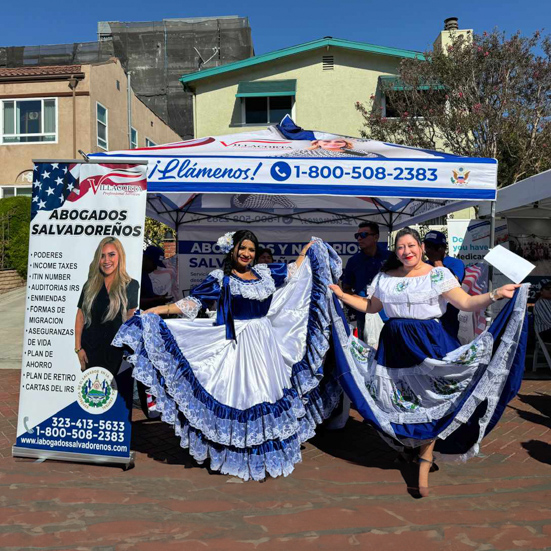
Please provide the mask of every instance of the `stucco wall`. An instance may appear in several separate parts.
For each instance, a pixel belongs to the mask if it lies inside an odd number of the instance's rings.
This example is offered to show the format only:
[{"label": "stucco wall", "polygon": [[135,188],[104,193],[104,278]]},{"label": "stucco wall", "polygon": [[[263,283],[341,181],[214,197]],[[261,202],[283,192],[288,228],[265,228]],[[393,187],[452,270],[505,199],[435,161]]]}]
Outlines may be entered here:
[{"label": "stucco wall", "polygon": [[[243,126],[241,120],[241,100],[235,97],[239,81],[297,79],[296,99],[294,115],[296,123],[303,127],[354,136],[358,136],[363,121],[355,106],[356,101],[368,102],[371,94],[376,92],[379,75],[398,74],[399,58],[330,47],[289,57],[197,82],[195,111],[196,137],[231,133],[262,128],[258,126]],[[334,55],[334,69],[323,71],[322,56]]]},{"label": "stucco wall", "polygon": [[[110,150],[129,149],[127,114],[127,91],[126,76],[118,60],[113,60],[102,64],[81,66],[81,71],[86,75],[76,88],[76,112],[77,130],[76,148],[88,153],[103,151],[97,144],[96,115],[96,105],[98,101],[108,109],[108,146]],[[0,185],[11,185],[22,182],[18,175],[25,171],[33,171],[32,159],[73,159],[73,101],[67,80],[53,81],[48,82],[36,80],[28,82],[0,83],[0,99],[15,99],[30,95],[34,98],[58,97],[57,143],[39,142],[19,144],[0,144]],[[138,147],[145,147],[145,137],[149,138],[158,145],[182,139],[132,94],[132,113],[133,127],[138,130]],[[117,79],[120,84],[120,90],[117,89]]]},{"label": "stucco wall", "polygon": [[[73,100],[71,96],[58,96],[62,94],[72,94],[67,82],[69,81],[39,82],[0,83],[0,99],[19,99],[30,94],[37,98],[44,98],[57,97],[58,112],[57,123],[57,143],[47,142],[40,142],[16,144],[0,144],[0,165],[1,169],[0,184],[14,184],[19,174],[24,171],[33,169],[32,159],[43,158],[72,158],[73,142],[73,109],[72,104]],[[80,94],[88,94],[88,81],[86,77],[77,87],[78,94],[75,98],[77,118],[77,149],[88,150],[90,139],[88,125],[81,125],[82,121],[87,121],[89,117],[89,96]],[[82,72],[87,72],[84,66]]]},{"label": "stucco wall", "polygon": [[436,39],[433,44],[434,49],[442,49],[445,51],[452,43],[455,37],[459,38],[462,37],[468,44],[472,43],[474,33],[472,29],[464,29],[460,30],[455,30],[449,31],[445,30],[441,31]]}]

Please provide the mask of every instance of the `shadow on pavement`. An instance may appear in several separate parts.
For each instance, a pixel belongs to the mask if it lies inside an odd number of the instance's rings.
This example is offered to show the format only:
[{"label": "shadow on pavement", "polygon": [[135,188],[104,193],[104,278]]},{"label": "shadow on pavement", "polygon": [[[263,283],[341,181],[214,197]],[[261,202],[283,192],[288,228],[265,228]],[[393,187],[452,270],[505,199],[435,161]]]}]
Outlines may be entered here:
[{"label": "shadow on pavement", "polygon": [[551,429],[551,400],[549,395],[540,393],[530,394],[532,395],[520,394],[516,398],[523,403],[538,411],[540,413],[536,413],[524,410],[520,408],[509,406],[523,419],[532,423],[539,424]]},{"label": "shadow on pavement", "polygon": [[[408,461],[400,454],[391,448],[379,437],[377,432],[364,422],[350,418],[344,429],[336,431],[327,430],[322,427],[318,429],[316,436],[308,442],[326,454],[369,468],[400,471],[406,486],[417,486],[418,465]],[[167,464],[180,465],[186,468],[204,468],[211,474],[221,474],[208,468],[208,461],[203,465],[199,465],[185,449],[181,448],[178,437],[174,435],[173,428],[160,420],[141,419],[133,421],[132,434],[132,449],[137,452],[145,454],[150,458]]]},{"label": "shadow on pavement", "polygon": [[132,439],[131,446],[133,450],[142,453],[155,460],[169,464],[182,465],[186,468],[191,468],[197,465],[188,452],[179,446],[179,438],[175,436],[173,428],[160,420],[143,419],[132,422]]},{"label": "shadow on pavement", "polygon": [[350,417],[344,429],[334,431],[325,429],[322,427],[318,429],[316,436],[309,441],[315,447],[327,454],[364,467],[400,471],[406,486],[416,486],[418,478],[418,465],[409,461],[405,456],[389,447],[381,438],[376,431],[366,423]]},{"label": "shadow on pavement", "polygon": [[381,438],[376,431],[367,424],[351,417],[347,421],[345,428],[338,430],[329,430],[323,427],[318,428],[316,436],[308,441],[320,450],[332,456],[364,466],[385,469],[396,469],[395,461],[399,453],[390,448]]},{"label": "shadow on pavement", "polygon": [[211,470],[209,464],[209,459],[205,460],[204,464],[200,464],[189,454],[188,450],[184,449],[180,446],[180,440],[174,433],[174,428],[163,422],[158,419],[141,419],[132,422],[132,430],[131,449],[135,451],[146,455],[153,460],[173,465],[180,465],[187,469],[191,468],[206,469],[209,474],[216,475],[221,475],[220,472]]},{"label": "shadow on pavement", "polygon": [[[539,424],[551,429],[551,403],[550,396],[544,393],[536,392],[532,394],[520,394],[516,397],[521,403],[529,406],[538,412],[526,411],[520,408],[512,407],[521,418],[532,423]],[[537,440],[530,440],[521,443],[522,447],[526,450],[531,457],[542,463],[551,464],[551,445],[545,442]]]},{"label": "shadow on pavement", "polygon": [[526,450],[531,457],[542,463],[551,464],[551,445],[541,441],[537,440],[530,440],[530,441],[521,443],[522,447]]}]

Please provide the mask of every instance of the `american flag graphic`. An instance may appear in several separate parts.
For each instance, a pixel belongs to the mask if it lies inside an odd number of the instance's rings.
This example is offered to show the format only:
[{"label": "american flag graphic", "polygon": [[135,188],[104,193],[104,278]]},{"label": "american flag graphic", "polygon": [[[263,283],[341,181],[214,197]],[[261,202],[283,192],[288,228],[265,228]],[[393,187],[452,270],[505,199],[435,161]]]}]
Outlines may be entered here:
[{"label": "american flag graphic", "polygon": [[37,163],[34,168],[33,189],[31,211],[31,220],[35,217],[38,212],[43,211],[51,211],[60,207],[64,204],[66,200],[73,201],[78,199],[79,177],[80,165],[76,164],[60,163]]},{"label": "american flag graphic", "polygon": [[[488,292],[488,266],[484,263],[477,263],[466,267],[464,279],[461,287],[470,295],[479,295]],[[479,335],[486,329],[485,309],[473,313],[474,329],[475,335]]]}]

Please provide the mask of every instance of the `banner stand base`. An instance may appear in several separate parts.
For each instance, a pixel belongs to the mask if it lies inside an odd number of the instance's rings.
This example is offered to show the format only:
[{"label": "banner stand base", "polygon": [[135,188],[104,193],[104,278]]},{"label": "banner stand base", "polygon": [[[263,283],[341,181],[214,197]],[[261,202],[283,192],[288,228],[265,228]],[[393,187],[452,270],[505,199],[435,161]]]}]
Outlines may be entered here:
[{"label": "banner stand base", "polygon": [[17,457],[47,460],[56,460],[70,462],[75,462],[111,465],[122,465],[124,470],[128,470],[134,467],[135,461],[135,452],[131,451],[129,457],[120,457],[95,454],[84,454],[68,452],[62,452],[25,448],[17,446],[12,446],[12,456]]}]

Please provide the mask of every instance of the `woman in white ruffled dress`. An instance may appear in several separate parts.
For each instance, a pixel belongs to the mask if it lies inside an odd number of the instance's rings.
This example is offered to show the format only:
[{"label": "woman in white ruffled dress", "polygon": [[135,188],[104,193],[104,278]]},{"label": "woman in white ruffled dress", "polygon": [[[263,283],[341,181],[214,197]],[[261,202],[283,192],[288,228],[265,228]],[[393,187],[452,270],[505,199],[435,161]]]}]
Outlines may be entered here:
[{"label": "woman in white ruffled dress", "polygon": [[[328,285],[341,275],[340,259],[329,246],[316,239],[306,245],[294,264],[254,264],[259,245],[256,236],[247,229],[224,235],[218,243],[226,255],[223,269],[215,270],[183,300],[136,315],[121,328],[113,344],[126,346],[134,351],[129,360],[134,366],[133,376],[145,385],[156,399],[156,407],[165,422],[172,424],[182,445],[199,463],[209,459],[211,469],[246,479],[262,480],[267,476],[288,475],[301,459],[300,444],[313,436],[316,425],[328,417],[338,403],[342,390],[334,379],[323,377],[323,362],[329,347],[330,326]],[[216,303],[216,319],[195,319],[201,309],[212,307]],[[163,321],[159,315],[180,314],[182,318]]]},{"label": "woman in white ruffled dress", "polygon": [[[498,420],[506,404],[516,393],[522,377],[525,339],[524,320],[527,286],[509,285],[479,296],[470,296],[462,290],[457,280],[449,270],[443,267],[433,267],[423,261],[423,248],[419,234],[409,227],[397,233],[395,255],[389,259],[368,290],[368,298],[346,294],[336,285],[330,285],[338,299],[358,310],[376,314],[383,308],[390,319],[384,325],[376,351],[353,338],[346,341],[346,325],[338,321],[339,302],[333,305],[332,314],[337,335],[334,339],[340,383],[364,418],[377,429],[388,442],[398,449],[418,448],[419,475],[418,486],[409,488],[410,492],[422,497],[429,495],[428,474],[433,465],[433,450],[465,460],[478,452],[480,442]],[[495,301],[515,296],[515,300],[508,304],[489,329],[468,345],[461,346],[457,339],[446,332],[439,319],[446,310],[448,302],[463,311],[475,311],[483,309]]]}]

